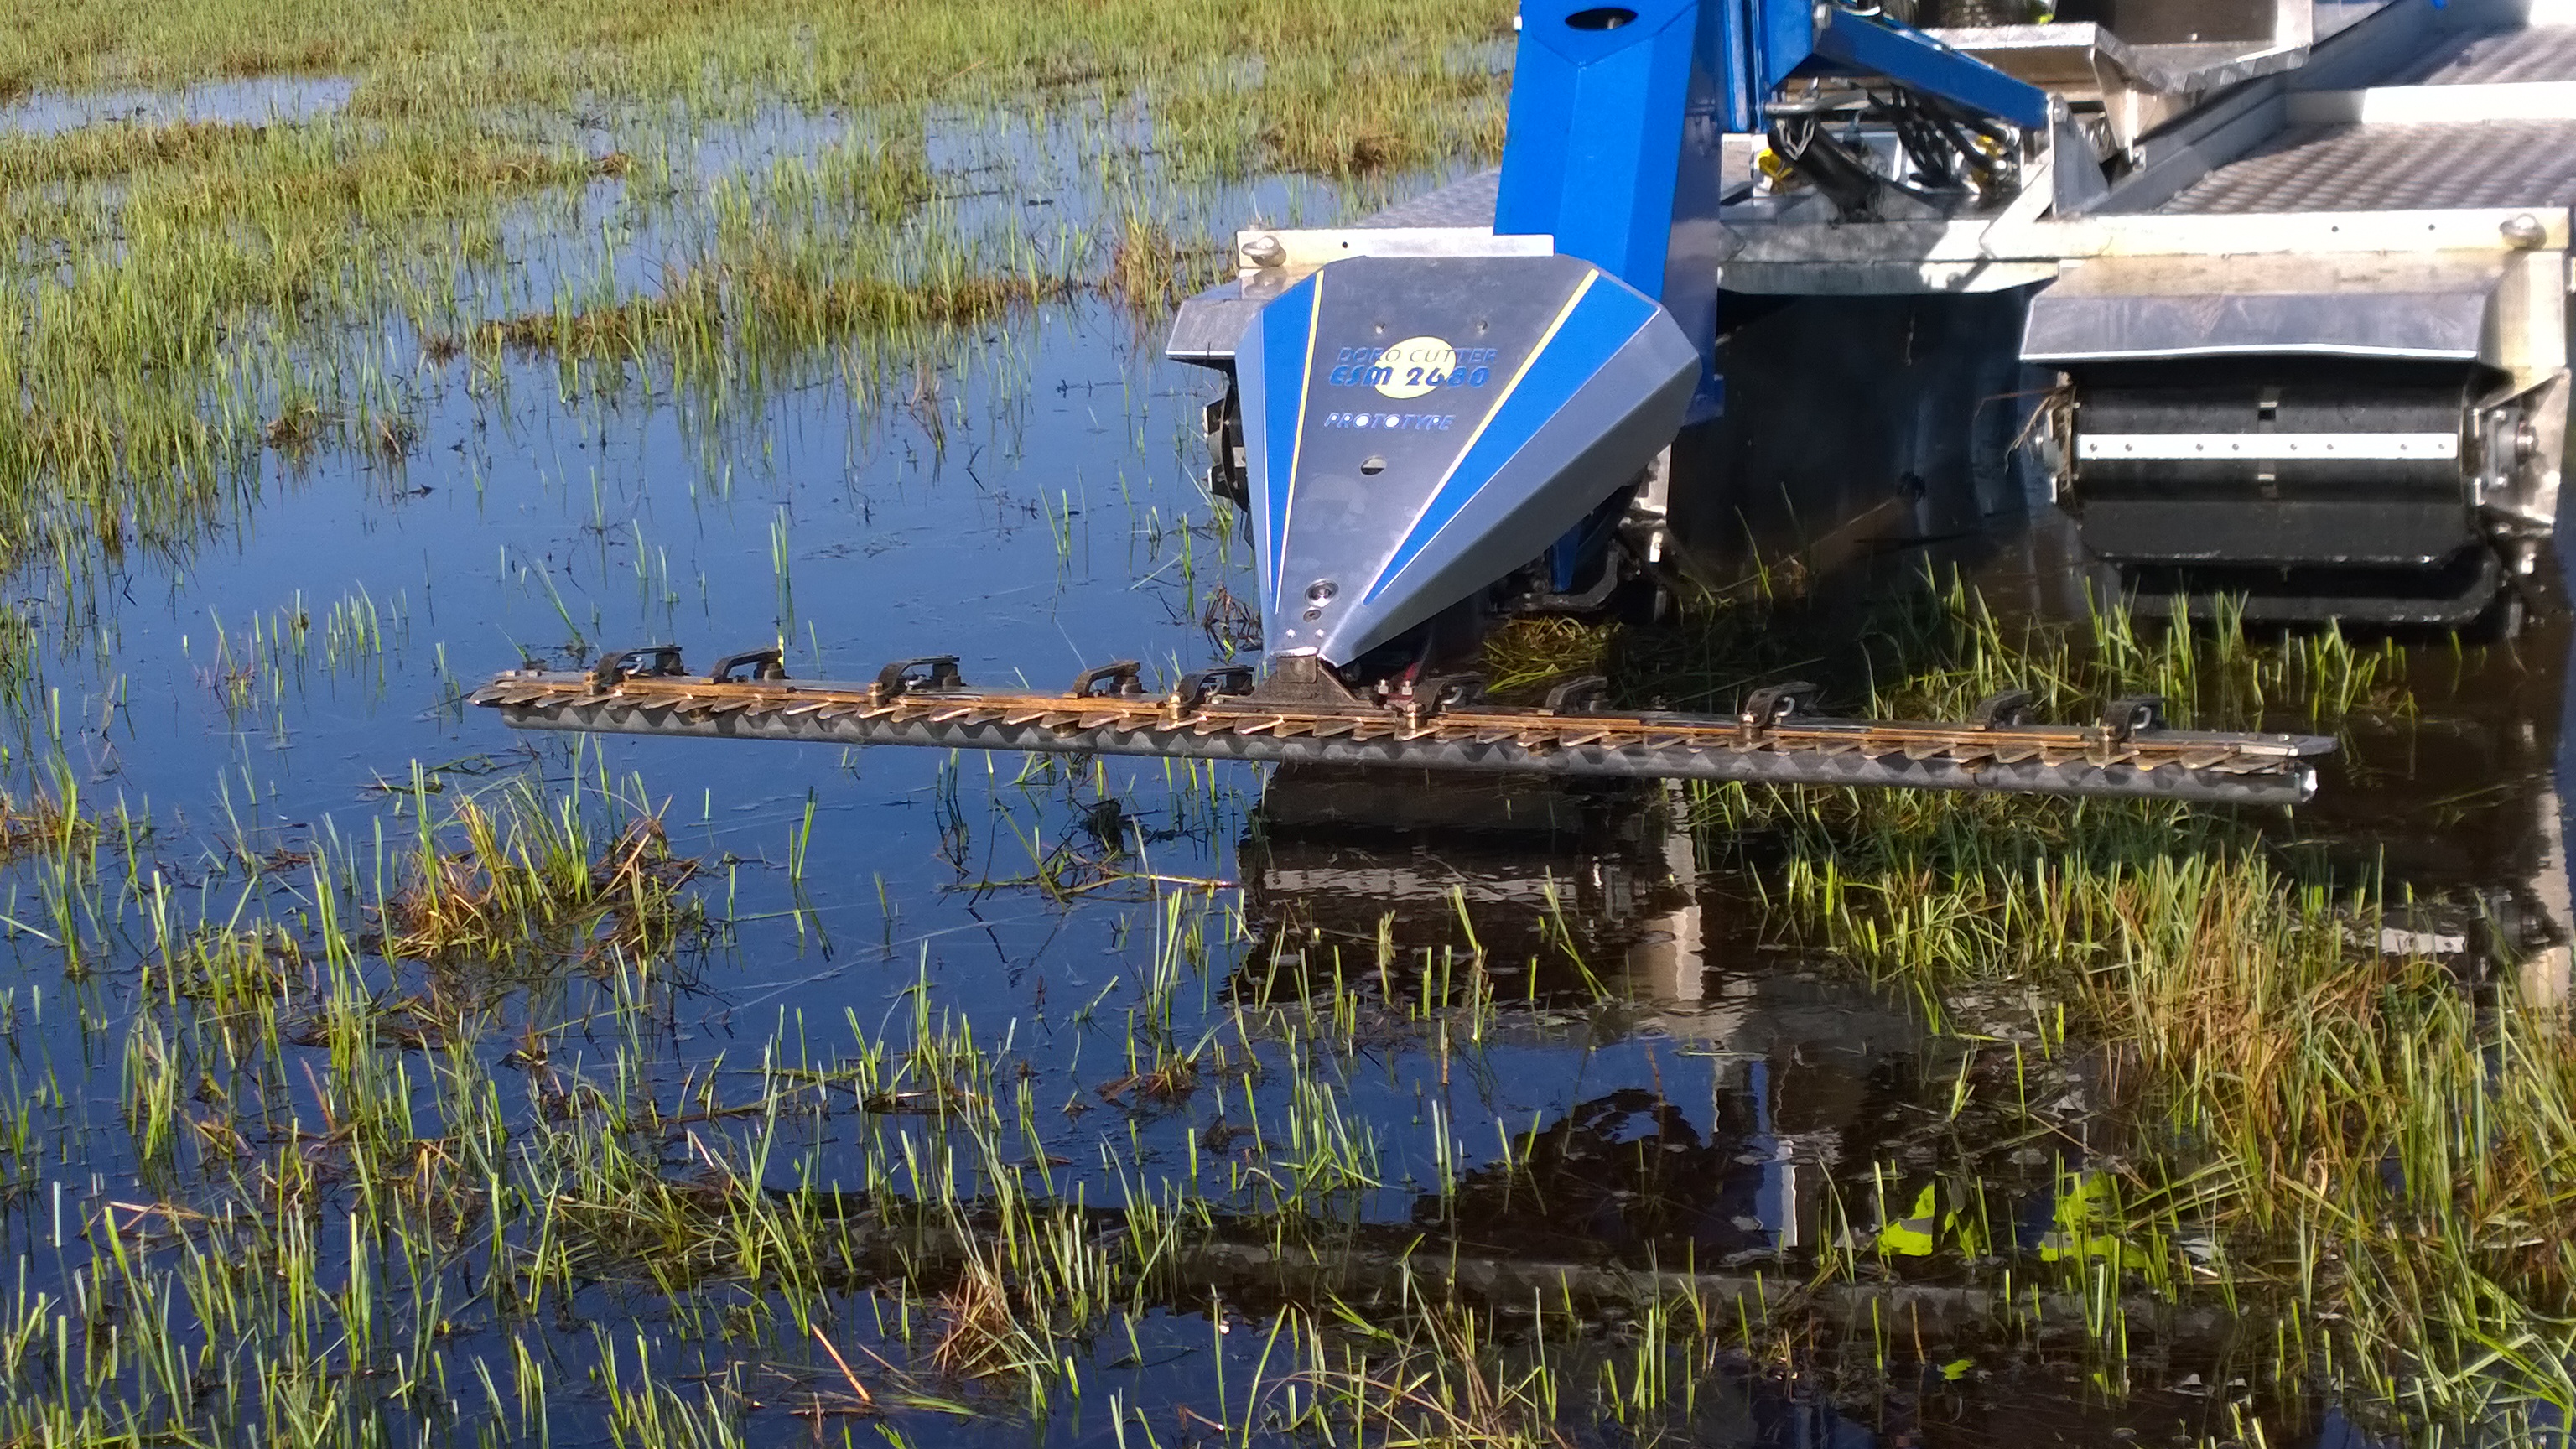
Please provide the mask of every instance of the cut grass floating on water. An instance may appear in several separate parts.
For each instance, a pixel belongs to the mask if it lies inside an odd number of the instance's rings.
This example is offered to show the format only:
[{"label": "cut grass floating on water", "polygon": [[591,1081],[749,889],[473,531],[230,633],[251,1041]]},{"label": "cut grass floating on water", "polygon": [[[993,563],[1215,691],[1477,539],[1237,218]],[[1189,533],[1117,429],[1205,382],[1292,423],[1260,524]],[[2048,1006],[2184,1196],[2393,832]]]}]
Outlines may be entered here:
[{"label": "cut grass floating on water", "polygon": [[60,859],[91,855],[98,847],[141,828],[143,822],[126,814],[121,804],[107,819],[84,813],[76,788],[67,779],[63,785],[15,792],[0,787],[0,863],[11,863],[44,853]]}]

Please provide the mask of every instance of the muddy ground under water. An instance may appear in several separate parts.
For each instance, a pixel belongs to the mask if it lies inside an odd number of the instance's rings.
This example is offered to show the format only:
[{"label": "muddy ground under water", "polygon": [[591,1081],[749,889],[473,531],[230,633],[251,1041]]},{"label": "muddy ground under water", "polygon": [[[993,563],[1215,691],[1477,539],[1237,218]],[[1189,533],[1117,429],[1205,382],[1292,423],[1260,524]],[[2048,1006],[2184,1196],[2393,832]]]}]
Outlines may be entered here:
[{"label": "muddy ground under water", "polygon": [[[1800,909],[1816,846],[1681,788],[1578,790],[1290,775],[1219,765],[514,735],[462,697],[492,670],[667,641],[697,660],[777,644],[798,676],[866,678],[888,659],[955,653],[968,680],[1052,687],[1118,657],[1169,675],[1238,657],[1250,546],[1197,483],[1210,374],[1161,359],[1158,303],[1067,287],[960,326],[783,356],[719,384],[646,359],[582,365],[527,347],[397,353],[409,412],[393,446],[261,447],[188,541],[25,572],[12,591],[8,863],[0,873],[0,1440],[30,1443],[1637,1443],[1838,1446],[2012,1442],[2345,1445],[2550,1435],[2553,1303],[2493,1271],[2530,1337],[2491,1352],[2343,1328],[2336,1230],[2287,1215],[2258,1230],[2191,1195],[2202,1135],[2140,1043],[2104,1034],[2039,972],[1902,978]],[[2360,970],[2441,983],[2473,1016],[2561,999],[2571,915],[2559,782],[2572,631],[2551,584],[2515,639],[2357,638],[2377,681],[2330,711],[2275,697],[2261,721],[2343,737],[2314,806],[2227,821],[2230,845],[2142,816],[2183,857],[2275,862],[2281,895]],[[531,271],[597,269],[601,296],[650,291],[672,234],[641,223],[600,244],[614,180],[510,232]],[[2033,516],[1952,557],[2009,628],[2081,615]],[[966,218],[1108,205],[1009,168],[1046,149],[1042,131],[987,148],[929,149]],[[1191,218],[1335,214],[1370,198],[1261,177],[1190,196]],[[213,92],[137,101],[39,96],[13,125],[47,131],[238,108]],[[1897,610],[1943,608],[1911,556],[1876,565]],[[2040,827],[1990,812],[1972,826],[2006,840]]]}]

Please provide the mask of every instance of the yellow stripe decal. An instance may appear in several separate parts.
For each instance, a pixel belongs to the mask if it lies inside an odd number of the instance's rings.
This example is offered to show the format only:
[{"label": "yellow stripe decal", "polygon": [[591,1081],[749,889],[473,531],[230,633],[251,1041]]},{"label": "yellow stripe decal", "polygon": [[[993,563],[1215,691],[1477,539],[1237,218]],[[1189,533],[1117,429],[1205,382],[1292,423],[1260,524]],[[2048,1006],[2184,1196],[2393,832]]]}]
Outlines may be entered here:
[{"label": "yellow stripe decal", "polygon": [[1301,356],[1303,370],[1289,475],[1284,485],[1287,490],[1286,501],[1279,514],[1279,536],[1273,540],[1273,587],[1270,603],[1272,610],[1280,607],[1284,597],[1284,572],[1288,529],[1293,518],[1293,494],[1300,463],[1305,420],[1311,396],[1315,341],[1320,318],[1322,273],[1319,269],[1312,277],[1314,292],[1309,304],[1309,324],[1305,348]]}]

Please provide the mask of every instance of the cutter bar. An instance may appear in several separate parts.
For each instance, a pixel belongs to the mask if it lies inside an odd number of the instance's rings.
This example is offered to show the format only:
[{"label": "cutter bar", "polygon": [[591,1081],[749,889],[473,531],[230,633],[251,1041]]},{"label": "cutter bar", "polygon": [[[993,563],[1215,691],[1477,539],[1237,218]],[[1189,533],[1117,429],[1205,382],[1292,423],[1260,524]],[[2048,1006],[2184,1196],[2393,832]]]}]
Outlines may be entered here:
[{"label": "cutter bar", "polygon": [[2315,791],[2314,758],[2332,751],[2329,738],[2090,726],[1851,721],[1791,715],[1768,722],[1662,712],[1553,712],[1484,706],[1382,707],[1225,695],[1194,701],[1134,692],[1058,694],[908,687],[899,679],[872,685],[518,670],[499,675],[469,697],[515,728],[856,745],[1175,757],[1616,778],[1654,778],[2156,799],[2258,805],[2301,803]]}]

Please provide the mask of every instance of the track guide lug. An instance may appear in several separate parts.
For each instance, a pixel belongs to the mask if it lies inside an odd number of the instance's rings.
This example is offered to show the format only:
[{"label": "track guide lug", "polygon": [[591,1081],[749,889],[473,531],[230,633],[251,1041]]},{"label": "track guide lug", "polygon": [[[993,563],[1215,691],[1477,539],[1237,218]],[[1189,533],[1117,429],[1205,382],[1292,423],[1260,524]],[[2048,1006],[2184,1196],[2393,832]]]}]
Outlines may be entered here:
[{"label": "track guide lug", "polygon": [[1808,715],[1821,692],[1816,685],[1803,681],[1791,681],[1759,688],[1748,694],[1738,712],[1737,721],[1745,742],[1754,742],[1773,727]]},{"label": "track guide lug", "polygon": [[1608,693],[1608,679],[1600,675],[1583,675],[1559,683],[1549,691],[1541,712],[1551,715],[1585,714],[1595,712]]},{"label": "track guide lug", "polygon": [[2161,695],[2140,695],[2115,698],[2105,706],[2100,724],[2107,740],[2117,743],[2126,743],[2141,733],[2166,731],[2166,702]]}]

